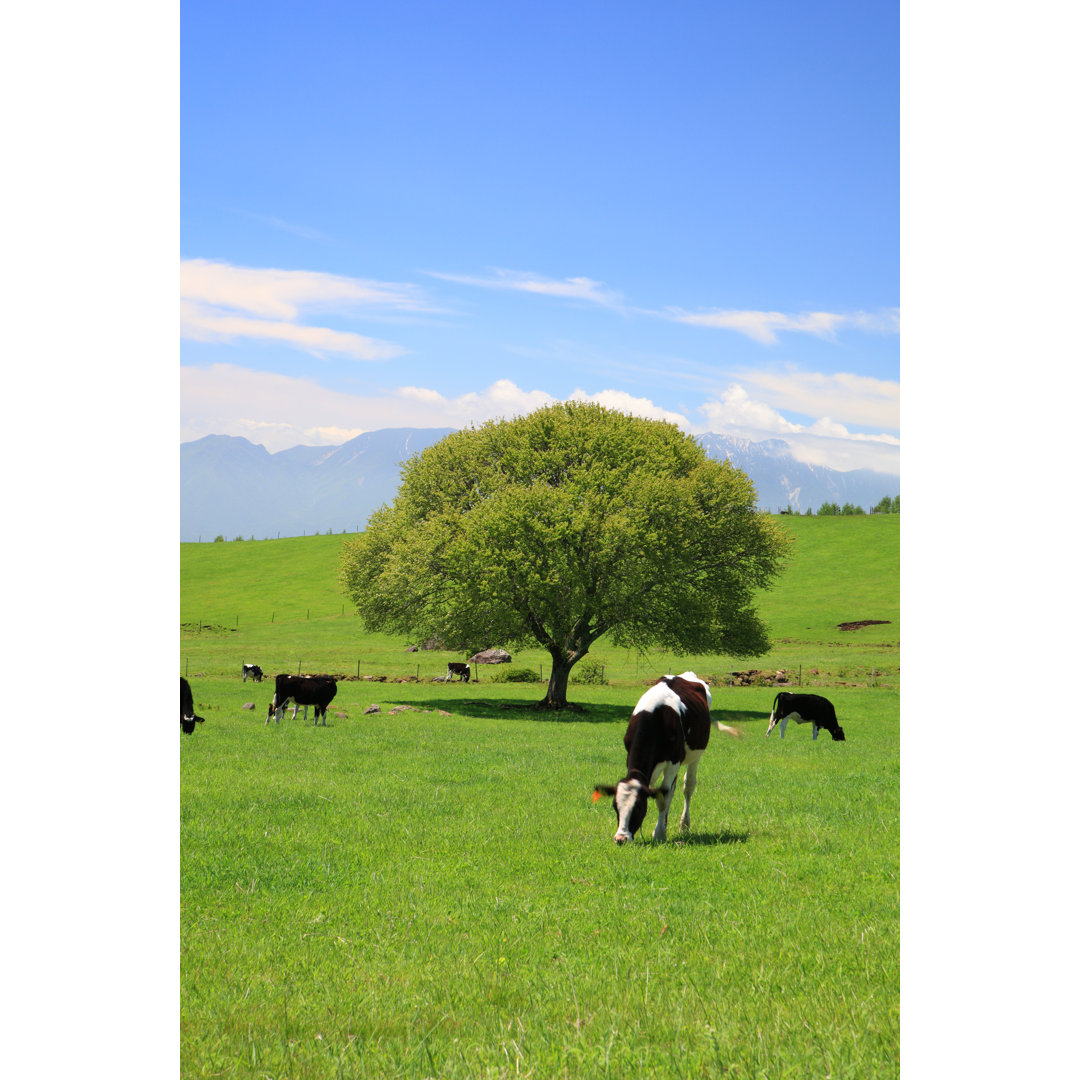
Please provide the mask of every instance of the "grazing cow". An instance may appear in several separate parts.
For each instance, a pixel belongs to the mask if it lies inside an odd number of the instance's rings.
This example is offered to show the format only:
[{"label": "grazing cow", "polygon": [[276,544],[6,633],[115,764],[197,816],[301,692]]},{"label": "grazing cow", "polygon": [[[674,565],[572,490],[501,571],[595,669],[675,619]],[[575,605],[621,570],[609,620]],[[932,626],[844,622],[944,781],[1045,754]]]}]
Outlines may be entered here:
[{"label": "grazing cow", "polygon": [[242,666],[242,680],[246,683],[248,676],[252,677],[254,681],[261,682],[263,678],[263,671],[259,665],[243,663]]},{"label": "grazing cow", "polygon": [[196,723],[205,723],[204,718],[195,715],[192,691],[186,678],[180,676],[180,725],[183,733],[190,734],[194,732]]},{"label": "grazing cow", "polygon": [[813,726],[813,739],[816,740],[819,730],[823,728],[831,733],[833,740],[845,741],[845,734],[838,722],[833,704],[827,699],[819,695],[811,694],[798,694],[782,691],[777,694],[773,704],[766,736],[779,724],[781,738],[783,738],[788,721],[793,719],[800,724],[810,722]]},{"label": "grazing cow", "polygon": [[452,681],[455,674],[459,676],[462,681],[469,682],[471,674],[471,670],[468,663],[449,662],[447,668],[446,681]]},{"label": "grazing cow", "polygon": [[279,723],[289,699],[294,702],[293,720],[300,705],[305,707],[305,723],[308,705],[314,706],[314,723],[318,727],[320,715],[324,727],[327,706],[336,694],[336,679],[331,676],[295,676],[284,674],[277,674],[275,684],[275,692],[268,709],[267,717],[265,723],[269,723],[271,716]]},{"label": "grazing cow", "polygon": [[[711,694],[707,684],[688,670],[678,676],[664,676],[640,698],[630,719],[624,738],[627,755],[627,775],[614,786],[597,784],[593,796],[594,802],[604,794],[611,795],[618,823],[614,839],[619,845],[633,840],[646,815],[649,797],[657,799],[658,819],[653,835],[654,841],[666,841],[667,814],[674,797],[674,790],[680,765],[685,759],[684,806],[680,821],[680,829],[688,829],[690,799],[695,788],[698,763],[708,744],[712,723],[710,712]],[[742,737],[738,730],[716,722],[717,728],[725,734]]]}]

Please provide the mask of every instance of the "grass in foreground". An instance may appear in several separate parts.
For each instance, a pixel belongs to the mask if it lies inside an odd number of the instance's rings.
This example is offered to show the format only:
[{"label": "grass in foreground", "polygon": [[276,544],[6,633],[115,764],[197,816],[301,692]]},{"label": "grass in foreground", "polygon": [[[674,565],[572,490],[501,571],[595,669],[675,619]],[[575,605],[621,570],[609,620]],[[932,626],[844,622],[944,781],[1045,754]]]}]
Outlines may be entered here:
[{"label": "grass in foreground", "polygon": [[[279,728],[229,703],[181,745],[182,959],[181,1073],[185,1076],[351,1077],[564,1076],[886,1077],[898,1075],[898,700],[891,690],[838,690],[831,693],[850,739],[840,744],[792,726],[784,740],[763,737],[772,690],[716,691],[713,716],[746,729],[743,741],[714,736],[702,765],[690,834],[657,846],[648,839],[656,812],[651,809],[642,841],[616,849],[611,805],[589,801],[592,785],[623,774],[622,731],[637,691],[589,688],[589,712],[573,721],[541,719],[513,705],[533,700],[534,688],[342,684],[325,730],[286,720]],[[387,711],[396,702],[451,712]],[[362,715],[374,700],[384,711]]]}]

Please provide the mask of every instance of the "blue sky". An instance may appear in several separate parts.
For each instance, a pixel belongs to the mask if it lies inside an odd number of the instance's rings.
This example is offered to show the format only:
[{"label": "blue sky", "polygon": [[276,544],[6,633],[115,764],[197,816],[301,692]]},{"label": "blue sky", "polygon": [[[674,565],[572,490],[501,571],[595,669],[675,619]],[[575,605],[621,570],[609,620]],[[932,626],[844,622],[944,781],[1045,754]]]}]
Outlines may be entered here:
[{"label": "blue sky", "polygon": [[181,5],[180,214],[182,309],[181,440],[217,433],[242,435],[275,451],[296,444],[337,444],[366,430],[398,426],[455,426],[518,413],[571,395],[678,422],[688,431],[785,438],[802,460],[899,473],[899,12],[897,4],[509,3],[197,3]]}]

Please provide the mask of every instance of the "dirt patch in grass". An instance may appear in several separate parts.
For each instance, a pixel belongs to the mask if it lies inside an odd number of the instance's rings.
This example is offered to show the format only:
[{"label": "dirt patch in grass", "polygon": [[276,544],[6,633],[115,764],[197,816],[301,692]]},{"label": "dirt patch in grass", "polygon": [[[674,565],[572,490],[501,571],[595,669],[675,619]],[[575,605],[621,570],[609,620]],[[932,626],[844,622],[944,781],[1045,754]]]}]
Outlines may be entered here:
[{"label": "dirt patch in grass", "polygon": [[872,619],[849,622],[838,624],[838,629],[842,631],[854,631],[870,625],[877,625],[888,624],[891,620],[881,620]]}]

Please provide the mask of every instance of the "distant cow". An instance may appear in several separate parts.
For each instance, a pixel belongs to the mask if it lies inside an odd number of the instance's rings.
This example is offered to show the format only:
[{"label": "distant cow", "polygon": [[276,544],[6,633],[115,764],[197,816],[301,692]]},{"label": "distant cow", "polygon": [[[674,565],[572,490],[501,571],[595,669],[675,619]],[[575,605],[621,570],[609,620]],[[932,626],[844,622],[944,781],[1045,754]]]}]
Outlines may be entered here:
[{"label": "distant cow", "polygon": [[[667,814],[672,802],[680,764],[685,760],[684,807],[680,820],[680,829],[688,829],[690,799],[695,788],[698,763],[708,744],[711,728],[711,694],[707,684],[688,670],[678,676],[664,676],[640,698],[631,717],[624,738],[627,755],[627,775],[614,786],[598,784],[594,791],[594,802],[603,794],[611,795],[618,823],[614,839],[618,845],[632,840],[644,821],[649,798],[657,799],[658,821],[653,833],[654,841],[666,841]],[[716,722],[717,728],[725,734],[742,737],[738,730]]]},{"label": "distant cow", "polygon": [[204,718],[195,715],[192,691],[186,678],[180,676],[180,725],[183,733],[190,734],[194,732],[196,723],[205,723]]},{"label": "distant cow", "polygon": [[242,666],[242,679],[245,683],[249,675],[255,682],[261,682],[263,678],[263,672],[260,666],[255,664],[248,664],[244,663]]},{"label": "distant cow", "polygon": [[293,720],[300,705],[304,705],[306,721],[308,704],[314,706],[314,722],[317,727],[321,716],[324,727],[327,706],[336,695],[336,679],[331,676],[295,676],[284,674],[277,674],[275,682],[275,692],[268,709],[267,717],[265,723],[269,723],[272,715],[279,724],[288,700],[294,702]]},{"label": "distant cow", "polygon": [[450,662],[447,666],[447,670],[446,681],[452,681],[455,674],[464,682],[469,682],[471,674],[471,670],[468,663]]},{"label": "distant cow", "polygon": [[783,738],[788,721],[793,720],[800,724],[808,722],[812,724],[813,739],[816,740],[819,730],[823,728],[831,733],[833,740],[845,741],[845,734],[838,722],[833,704],[827,699],[819,695],[811,694],[798,694],[782,691],[777,694],[773,704],[766,736],[779,724],[781,738]]}]

